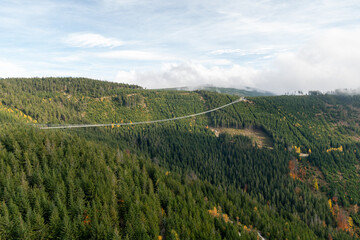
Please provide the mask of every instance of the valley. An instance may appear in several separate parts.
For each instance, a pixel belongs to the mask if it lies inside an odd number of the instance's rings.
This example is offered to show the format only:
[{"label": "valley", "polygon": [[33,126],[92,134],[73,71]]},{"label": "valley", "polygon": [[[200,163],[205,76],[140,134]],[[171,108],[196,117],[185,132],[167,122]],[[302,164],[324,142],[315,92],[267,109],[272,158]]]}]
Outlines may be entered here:
[{"label": "valley", "polygon": [[[247,97],[245,101],[236,102],[239,97],[207,91],[145,90],[138,86],[113,83],[81,78],[41,78],[25,79],[0,79],[0,238],[9,239],[29,238],[34,239],[60,238],[65,239],[258,239],[258,234],[267,239],[358,239],[360,232],[360,218],[358,207],[360,201],[359,186],[360,144],[356,140],[360,134],[359,121],[360,97],[339,95],[273,96]],[[42,126],[75,125],[94,125],[106,123],[101,127],[58,129],[39,129],[37,123]],[[172,119],[182,116],[189,116],[175,121],[155,122],[164,119]],[[151,121],[151,125],[134,123]]]}]

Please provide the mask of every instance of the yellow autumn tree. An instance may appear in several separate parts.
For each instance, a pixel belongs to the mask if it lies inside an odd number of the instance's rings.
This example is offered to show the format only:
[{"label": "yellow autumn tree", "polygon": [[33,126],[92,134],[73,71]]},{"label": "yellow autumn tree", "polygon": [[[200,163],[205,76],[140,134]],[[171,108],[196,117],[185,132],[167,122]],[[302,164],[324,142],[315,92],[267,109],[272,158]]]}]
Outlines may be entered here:
[{"label": "yellow autumn tree", "polygon": [[328,202],[330,210],[332,210],[332,202],[330,198],[328,201]]},{"label": "yellow autumn tree", "polygon": [[219,217],[219,213],[216,207],[214,206],[213,210],[208,210],[208,211],[210,214],[211,215],[214,217]]},{"label": "yellow autumn tree", "polygon": [[348,220],[348,227],[349,231],[353,229],[354,225],[353,220],[349,215]]},{"label": "yellow autumn tree", "polygon": [[223,214],[222,216],[224,221],[225,221],[227,224],[230,220],[227,214]]},{"label": "yellow autumn tree", "polygon": [[318,191],[319,187],[318,185],[318,181],[315,177],[313,181],[313,186],[316,191]]},{"label": "yellow autumn tree", "polygon": [[299,154],[301,153],[301,151],[300,147],[297,147],[296,145],[291,147],[296,150],[294,151]]}]

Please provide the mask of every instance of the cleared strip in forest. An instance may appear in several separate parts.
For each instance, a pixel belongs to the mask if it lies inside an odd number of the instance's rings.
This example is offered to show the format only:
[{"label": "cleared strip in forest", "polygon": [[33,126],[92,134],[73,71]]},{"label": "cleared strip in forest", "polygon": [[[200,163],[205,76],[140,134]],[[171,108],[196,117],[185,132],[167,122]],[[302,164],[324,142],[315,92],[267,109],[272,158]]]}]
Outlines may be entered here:
[{"label": "cleared strip in forest", "polygon": [[232,102],[216,108],[206,111],[189,115],[178,117],[166,119],[147,121],[137,122],[131,123],[133,122],[127,123],[120,123],[100,124],[77,124],[57,125],[48,125],[40,124],[34,125],[42,129],[46,130],[49,129],[59,129],[74,128],[78,128],[99,127],[120,126],[134,125],[147,124],[159,123],[162,122],[172,121],[189,118],[205,114],[216,111],[242,101],[245,101],[245,98],[241,98]]}]

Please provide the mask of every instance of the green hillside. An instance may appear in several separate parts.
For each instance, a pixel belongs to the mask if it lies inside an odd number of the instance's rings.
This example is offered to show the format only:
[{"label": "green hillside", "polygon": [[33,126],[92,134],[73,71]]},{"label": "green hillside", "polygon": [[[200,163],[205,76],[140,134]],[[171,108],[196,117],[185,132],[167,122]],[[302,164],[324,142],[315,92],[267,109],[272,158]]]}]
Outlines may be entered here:
[{"label": "green hillside", "polygon": [[[149,125],[115,126],[116,123],[144,121],[178,117],[205,111],[234,101],[239,97],[206,91],[189,92],[185,91],[146,90],[137,86],[74,78],[37,78],[33,79],[0,79],[0,239],[257,239],[260,235],[266,239],[357,239],[360,233],[360,215],[358,209],[360,198],[360,155],[360,97],[331,95],[252,97],[218,111],[192,118]],[[114,123],[111,127],[55,130],[39,130],[35,124],[76,124],[81,123]]]}]

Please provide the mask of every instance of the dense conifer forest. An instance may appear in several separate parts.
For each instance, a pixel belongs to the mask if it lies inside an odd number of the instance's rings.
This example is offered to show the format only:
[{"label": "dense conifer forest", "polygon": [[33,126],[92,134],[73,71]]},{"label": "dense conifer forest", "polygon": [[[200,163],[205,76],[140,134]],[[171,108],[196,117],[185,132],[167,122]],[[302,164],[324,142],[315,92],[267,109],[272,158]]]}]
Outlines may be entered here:
[{"label": "dense conifer forest", "polygon": [[[323,95],[248,97],[243,101],[209,114],[183,120],[147,125],[116,126],[116,123],[136,122],[178,117],[205,111],[235,101],[236,96],[204,91],[147,90],[137,86],[77,78],[34,78],[30,79],[0,79],[0,239],[260,239],[358,239],[360,234],[360,175],[360,96]],[[100,128],[45,130],[38,129],[38,124],[78,124],[82,123],[108,123],[113,125]]]}]

